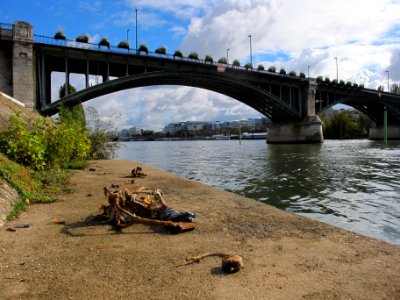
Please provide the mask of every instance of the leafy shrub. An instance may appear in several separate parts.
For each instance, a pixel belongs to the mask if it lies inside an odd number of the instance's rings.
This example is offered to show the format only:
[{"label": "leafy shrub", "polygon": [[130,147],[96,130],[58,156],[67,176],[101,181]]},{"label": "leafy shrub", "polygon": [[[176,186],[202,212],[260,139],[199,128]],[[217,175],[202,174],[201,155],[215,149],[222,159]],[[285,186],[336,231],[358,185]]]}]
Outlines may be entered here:
[{"label": "leafy shrub", "polygon": [[340,80],[339,83],[339,85],[344,86],[345,84],[346,83],[342,80]]},{"label": "leafy shrub", "polygon": [[257,68],[258,71],[264,71],[265,69],[263,65],[261,64],[259,64]]},{"label": "leafy shrub", "polygon": [[82,35],[80,35],[76,37],[75,41],[77,42],[88,43],[89,39],[89,36],[86,34]]},{"label": "leafy shrub", "polygon": [[345,85],[348,87],[351,87],[352,86],[352,82],[351,81],[347,81]]},{"label": "leafy shrub", "polygon": [[318,76],[316,79],[317,82],[319,83],[323,82],[323,77],[322,76]]},{"label": "leafy shrub", "polygon": [[223,64],[227,64],[227,59],[225,57],[221,57],[218,61],[218,63]]},{"label": "leafy shrub", "polygon": [[248,63],[243,66],[247,69],[245,70],[248,70],[250,69],[250,71],[253,67],[251,63]]},{"label": "leafy shrub", "polygon": [[166,47],[162,46],[161,46],[155,50],[155,53],[160,54],[164,54],[165,56],[167,49],[166,51]]},{"label": "leafy shrub", "polygon": [[206,55],[205,58],[205,62],[213,63],[213,59],[211,55]]},{"label": "leafy shrub", "polygon": [[337,85],[338,83],[337,79],[333,79],[331,82],[332,84]]},{"label": "leafy shrub", "polygon": [[302,78],[306,78],[305,73],[301,72],[300,71],[299,77]]},{"label": "leafy shrub", "polygon": [[357,83],[353,83],[353,87],[358,88],[358,84]]},{"label": "leafy shrub", "polygon": [[283,68],[281,68],[279,72],[279,74],[284,75],[286,75],[286,70]]},{"label": "leafy shrub", "polygon": [[118,44],[118,48],[127,49],[131,48],[130,47],[130,45],[128,41],[122,41]]},{"label": "leafy shrub", "polygon": [[[66,91],[65,86],[66,88],[65,82],[61,87],[60,85],[59,92],[59,98],[63,98],[66,94]],[[76,92],[76,91],[75,87],[70,84],[69,83],[68,95],[70,95]]]},{"label": "leafy shrub", "polygon": [[66,38],[63,32],[61,31],[57,31],[55,35],[54,36],[55,39],[63,40],[67,39]]},{"label": "leafy shrub", "polygon": [[182,58],[183,56],[182,52],[179,50],[175,50],[174,55],[173,53],[173,57],[178,57]]},{"label": "leafy shrub", "polygon": [[268,68],[268,72],[270,72],[275,73],[276,71],[276,70],[275,66],[271,66]]},{"label": "leafy shrub", "polygon": [[325,77],[324,82],[325,83],[330,83],[331,82],[329,77]]},{"label": "leafy shrub", "polygon": [[232,64],[232,65],[236,67],[240,67],[240,63],[239,60],[235,59]]},{"label": "leafy shrub", "polygon": [[54,123],[50,118],[39,118],[26,122],[17,114],[11,117],[8,129],[0,134],[0,148],[2,152],[15,161],[36,170],[40,170],[49,169],[53,167],[67,167],[70,162],[74,160],[82,160],[87,158],[90,150],[90,141],[88,137],[86,129],[82,128],[80,123],[71,112],[61,109]]},{"label": "leafy shrub", "polygon": [[99,43],[99,46],[104,46],[108,48],[110,48],[110,44],[107,38],[102,38]]},{"label": "leafy shrub", "polygon": [[291,76],[295,76],[293,77],[297,76],[296,72],[294,71],[290,71],[288,75]]},{"label": "leafy shrub", "polygon": [[198,53],[196,52],[191,52],[188,57],[188,58],[193,59],[198,59]]},{"label": "leafy shrub", "polygon": [[144,52],[144,53],[148,54],[148,49],[147,45],[143,44],[141,44],[138,49],[139,54],[140,52]]}]

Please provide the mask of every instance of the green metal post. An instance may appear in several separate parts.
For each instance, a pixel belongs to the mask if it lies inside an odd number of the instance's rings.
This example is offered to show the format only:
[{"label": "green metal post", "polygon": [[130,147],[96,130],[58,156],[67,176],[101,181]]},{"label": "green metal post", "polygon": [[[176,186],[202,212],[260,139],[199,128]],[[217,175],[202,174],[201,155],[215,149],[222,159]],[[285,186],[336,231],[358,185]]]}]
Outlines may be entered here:
[{"label": "green metal post", "polygon": [[384,143],[385,145],[389,144],[387,142],[387,110],[385,105],[384,108]]}]

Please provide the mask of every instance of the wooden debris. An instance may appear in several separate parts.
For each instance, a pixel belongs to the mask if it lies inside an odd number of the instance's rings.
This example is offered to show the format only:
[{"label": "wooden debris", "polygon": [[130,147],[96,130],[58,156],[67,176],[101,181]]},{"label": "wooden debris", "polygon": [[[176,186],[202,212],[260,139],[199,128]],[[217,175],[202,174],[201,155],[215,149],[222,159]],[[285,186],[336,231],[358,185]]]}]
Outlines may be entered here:
[{"label": "wooden debris", "polygon": [[146,176],[148,175],[144,173],[142,169],[142,167],[137,166],[136,168],[132,169],[131,173],[133,178],[141,178]]},{"label": "wooden debris", "polygon": [[177,233],[192,230],[196,227],[194,221],[195,215],[190,212],[178,212],[167,206],[161,194],[161,190],[157,189],[153,191],[146,187],[140,187],[133,190],[123,189],[112,192],[106,187],[104,187],[104,193],[108,201],[108,205],[102,205],[103,215],[107,216],[109,221],[113,221],[118,228],[123,229],[137,223],[152,225],[160,225],[165,227],[171,231]]},{"label": "wooden debris", "polygon": [[206,253],[202,255],[189,257],[186,257],[186,261],[191,262],[200,262],[200,260],[206,257],[215,256],[221,257],[222,258],[221,265],[223,271],[227,273],[235,273],[239,271],[240,271],[240,269],[244,267],[243,260],[241,256],[236,255],[232,255],[224,253],[216,252],[212,252],[214,253]]}]

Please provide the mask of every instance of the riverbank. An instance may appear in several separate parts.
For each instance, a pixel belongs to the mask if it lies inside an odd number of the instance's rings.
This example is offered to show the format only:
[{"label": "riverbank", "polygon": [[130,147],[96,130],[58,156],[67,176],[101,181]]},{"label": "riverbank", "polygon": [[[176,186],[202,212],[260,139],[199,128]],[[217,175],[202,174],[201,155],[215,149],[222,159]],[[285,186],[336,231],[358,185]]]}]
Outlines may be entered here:
[{"label": "riverbank", "polygon": [[[71,194],[60,195],[62,201],[44,205],[33,205],[16,220],[1,228],[0,287],[2,299],[35,299],[39,298],[56,299],[130,298],[135,299],[375,299],[400,299],[400,248],[274,208],[240,196],[199,184],[144,165],[143,170],[149,176],[131,183],[130,170],[139,164],[133,161],[95,161],[90,164],[96,171],[79,171],[70,179],[75,192]],[[194,231],[175,235],[166,232],[163,228],[151,227],[138,224],[117,233],[108,225],[86,219],[99,212],[100,205],[106,203],[103,194],[103,187],[113,184],[129,188],[143,186],[161,189],[168,204],[179,211],[192,211],[196,213],[197,227]],[[199,263],[187,265],[184,257],[215,251],[242,255],[245,266],[241,271],[232,275],[225,275],[220,269],[220,259],[215,257],[206,258]],[[18,224],[30,224],[29,228],[18,228],[14,231],[6,231]]]}]

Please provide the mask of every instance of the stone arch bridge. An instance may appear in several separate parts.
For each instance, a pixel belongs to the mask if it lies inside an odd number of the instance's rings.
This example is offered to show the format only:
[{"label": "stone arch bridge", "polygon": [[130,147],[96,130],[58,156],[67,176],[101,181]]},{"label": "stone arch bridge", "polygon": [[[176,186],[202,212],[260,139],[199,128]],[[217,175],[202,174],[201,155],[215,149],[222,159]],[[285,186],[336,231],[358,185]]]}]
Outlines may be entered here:
[{"label": "stone arch bridge", "polygon": [[[354,107],[372,118],[376,125],[371,138],[383,138],[384,109],[389,123],[389,138],[400,138],[400,96],[350,85],[318,82],[313,78],[285,75],[271,72],[219,64],[198,59],[192,59],[162,54],[137,52],[136,49],[122,49],[115,47],[104,47],[94,44],[65,40],[59,40],[32,34],[31,24],[24,22],[16,22],[12,25],[0,23],[0,66],[5,65],[0,74],[0,90],[18,99],[24,99],[26,105],[36,109],[43,115],[54,115],[61,106],[70,106],[121,90],[154,85],[182,85],[208,89],[231,97],[257,110],[272,121],[268,136],[269,143],[323,142],[321,122],[317,115],[335,104],[342,103]],[[70,95],[66,89],[66,97],[55,101],[51,100],[51,72],[61,72],[65,74],[66,87],[72,73],[85,75],[86,88]],[[89,75],[102,76],[102,83],[89,87]]]}]

